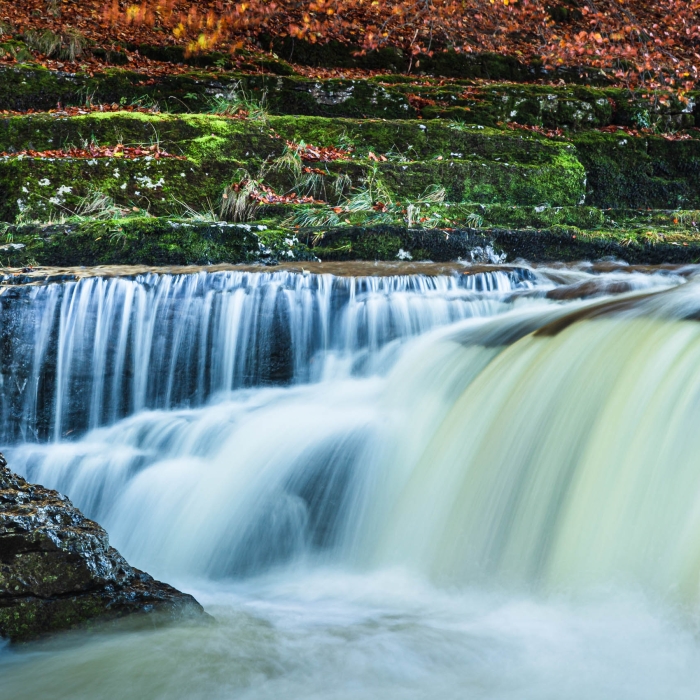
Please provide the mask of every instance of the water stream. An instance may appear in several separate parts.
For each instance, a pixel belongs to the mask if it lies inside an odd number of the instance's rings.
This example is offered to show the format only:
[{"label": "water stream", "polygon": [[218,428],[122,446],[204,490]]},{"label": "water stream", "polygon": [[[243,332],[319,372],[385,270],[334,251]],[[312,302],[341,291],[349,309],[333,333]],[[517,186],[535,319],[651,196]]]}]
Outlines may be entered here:
[{"label": "water stream", "polygon": [[439,276],[347,277],[286,272],[228,272],[83,279],[64,283],[0,287],[0,434],[10,466],[30,479],[60,490],[108,530],[112,543],[135,565],[196,595],[217,619],[215,625],[77,635],[27,649],[0,651],[0,696],[11,698],[685,698],[696,697],[700,674],[696,619],[700,597],[700,283],[697,269],[638,269],[611,266],[606,272],[588,267],[470,269]]}]

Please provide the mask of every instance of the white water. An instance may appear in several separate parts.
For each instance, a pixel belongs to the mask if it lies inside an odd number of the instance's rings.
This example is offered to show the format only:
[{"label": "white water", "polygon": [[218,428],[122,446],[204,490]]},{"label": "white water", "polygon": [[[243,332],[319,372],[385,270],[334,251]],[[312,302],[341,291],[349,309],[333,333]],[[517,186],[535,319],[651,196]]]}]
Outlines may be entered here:
[{"label": "white water", "polygon": [[347,278],[284,272],[268,273],[228,272],[175,275],[139,275],[136,279],[91,277],[68,283],[0,289],[0,344],[5,348],[0,360],[0,440],[58,438],[98,426],[144,409],[196,406],[218,391],[269,383],[310,382],[371,363],[376,352],[392,340],[410,337],[459,319],[497,313],[508,293],[532,288],[535,276],[527,270],[436,277],[412,276]]},{"label": "white water", "polygon": [[638,593],[603,591],[586,599],[548,598],[474,590],[448,592],[394,571],[360,576],[320,570],[314,575],[278,578],[275,584],[260,580],[228,591],[220,586],[212,596],[200,589],[196,592],[219,623],[213,627],[183,627],[107,635],[80,640],[64,639],[36,649],[0,656],[3,697],[15,700],[81,700],[135,698],[226,700],[231,699],[377,700],[388,698],[403,700],[482,698],[505,700],[647,700],[696,698],[700,675],[700,647],[691,626]]},{"label": "white water", "polygon": [[[607,299],[553,303],[536,294],[509,296],[506,287],[457,293],[450,314],[435,300],[412,331],[386,334],[387,318],[399,316],[407,294],[423,299],[420,288],[384,289],[385,314],[365,317],[355,328],[382,342],[342,345],[343,363],[330,342],[316,351],[324,371],[314,377],[297,373],[291,386],[222,390],[196,406],[140,411],[71,442],[16,444],[5,451],[12,467],[32,479],[60,489],[109,530],[112,542],[135,565],[195,593],[218,619],[216,627],[189,627],[82,638],[0,657],[0,672],[11,697],[288,698],[478,697],[491,698],[681,698],[697,696],[700,654],[693,623],[700,596],[700,432],[700,324],[700,286],[671,275],[625,275],[641,290],[660,290],[602,314]],[[451,297],[453,281],[431,282],[435,298]],[[551,323],[588,309],[589,321]],[[547,291],[553,284],[540,276],[528,284]],[[332,316],[347,317],[352,295]],[[221,361],[221,346],[213,345],[211,362]],[[574,283],[588,274],[567,273]]]}]

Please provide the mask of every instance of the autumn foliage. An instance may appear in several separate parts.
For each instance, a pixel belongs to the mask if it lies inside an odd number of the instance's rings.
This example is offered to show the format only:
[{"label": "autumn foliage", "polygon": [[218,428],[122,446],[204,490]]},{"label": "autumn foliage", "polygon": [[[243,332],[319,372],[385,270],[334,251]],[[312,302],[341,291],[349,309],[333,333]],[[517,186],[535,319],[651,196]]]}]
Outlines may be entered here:
[{"label": "autumn foliage", "polygon": [[[63,13],[62,20],[79,26],[89,37],[102,41],[138,40],[153,43],[181,43],[191,54],[213,50],[234,52],[245,47],[267,48],[260,38],[287,36],[317,44],[334,40],[354,44],[364,53],[384,46],[395,46],[414,56],[448,50],[465,53],[496,52],[526,61],[536,59],[549,68],[561,67],[600,69],[620,81],[658,83],[689,89],[696,81],[700,62],[700,0],[246,0],[144,0],[138,4],[123,0],[62,1],[71,11]],[[26,24],[56,23],[48,14],[37,20],[36,8],[46,0],[19,0],[6,10],[8,15],[24,15]]]},{"label": "autumn foliage", "polygon": [[350,151],[338,148],[332,146],[320,147],[309,144],[296,144],[288,140],[286,144],[289,149],[299,154],[300,159],[305,162],[331,162],[339,160],[348,160],[352,157]]},{"label": "autumn foliage", "polygon": [[186,161],[186,157],[173,155],[155,145],[149,147],[116,145],[113,147],[90,144],[84,148],[71,147],[67,149],[54,149],[41,151],[31,150],[24,150],[11,153],[5,152],[0,152],[0,158],[24,158],[22,157],[53,159],[65,159],[123,158],[127,160],[146,157],[155,159],[170,158]]}]

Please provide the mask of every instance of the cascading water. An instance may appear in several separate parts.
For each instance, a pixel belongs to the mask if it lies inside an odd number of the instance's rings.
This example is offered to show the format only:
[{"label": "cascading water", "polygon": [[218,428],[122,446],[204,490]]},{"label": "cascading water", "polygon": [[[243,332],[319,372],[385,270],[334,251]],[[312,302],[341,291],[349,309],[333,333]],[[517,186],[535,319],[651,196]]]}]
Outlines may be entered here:
[{"label": "cascading water", "polygon": [[437,326],[470,316],[495,313],[506,292],[532,287],[534,275],[523,269],[444,277],[409,276],[349,278],[281,272],[271,273],[226,272],[179,275],[145,275],[132,279],[94,277],[63,284],[0,288],[1,345],[0,372],[0,440],[58,438],[74,432],[103,425],[140,410],[200,405],[214,392],[270,383],[319,381],[335,363],[372,361],[374,353],[392,340],[417,335]]},{"label": "cascading water", "polygon": [[[81,642],[29,656],[0,655],[0,669],[14,698],[55,697],[355,698],[360,697],[693,698],[700,680],[700,654],[691,623],[700,599],[700,437],[700,287],[695,270],[598,273],[572,269],[533,271],[524,268],[446,277],[341,278],[251,273],[104,280],[3,290],[3,313],[19,330],[3,363],[4,435],[11,466],[31,479],[60,489],[109,530],[112,542],[136,565],[196,592],[220,621],[214,629],[187,628],[99,638],[89,649]],[[603,295],[581,299],[580,290],[595,287]]]}]

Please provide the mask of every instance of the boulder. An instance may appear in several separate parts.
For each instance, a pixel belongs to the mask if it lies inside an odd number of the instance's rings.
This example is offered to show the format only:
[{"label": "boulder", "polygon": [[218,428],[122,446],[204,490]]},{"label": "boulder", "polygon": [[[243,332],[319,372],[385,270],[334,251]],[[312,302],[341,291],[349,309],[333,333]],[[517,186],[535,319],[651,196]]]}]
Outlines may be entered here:
[{"label": "boulder", "polygon": [[6,460],[0,453],[0,636],[15,642],[27,641],[53,632],[134,615],[148,615],[149,623],[164,620],[208,617],[195,599],[133,567],[110,545],[106,531],[96,523],[86,518],[67,498],[56,491],[29,483],[8,469]]}]

